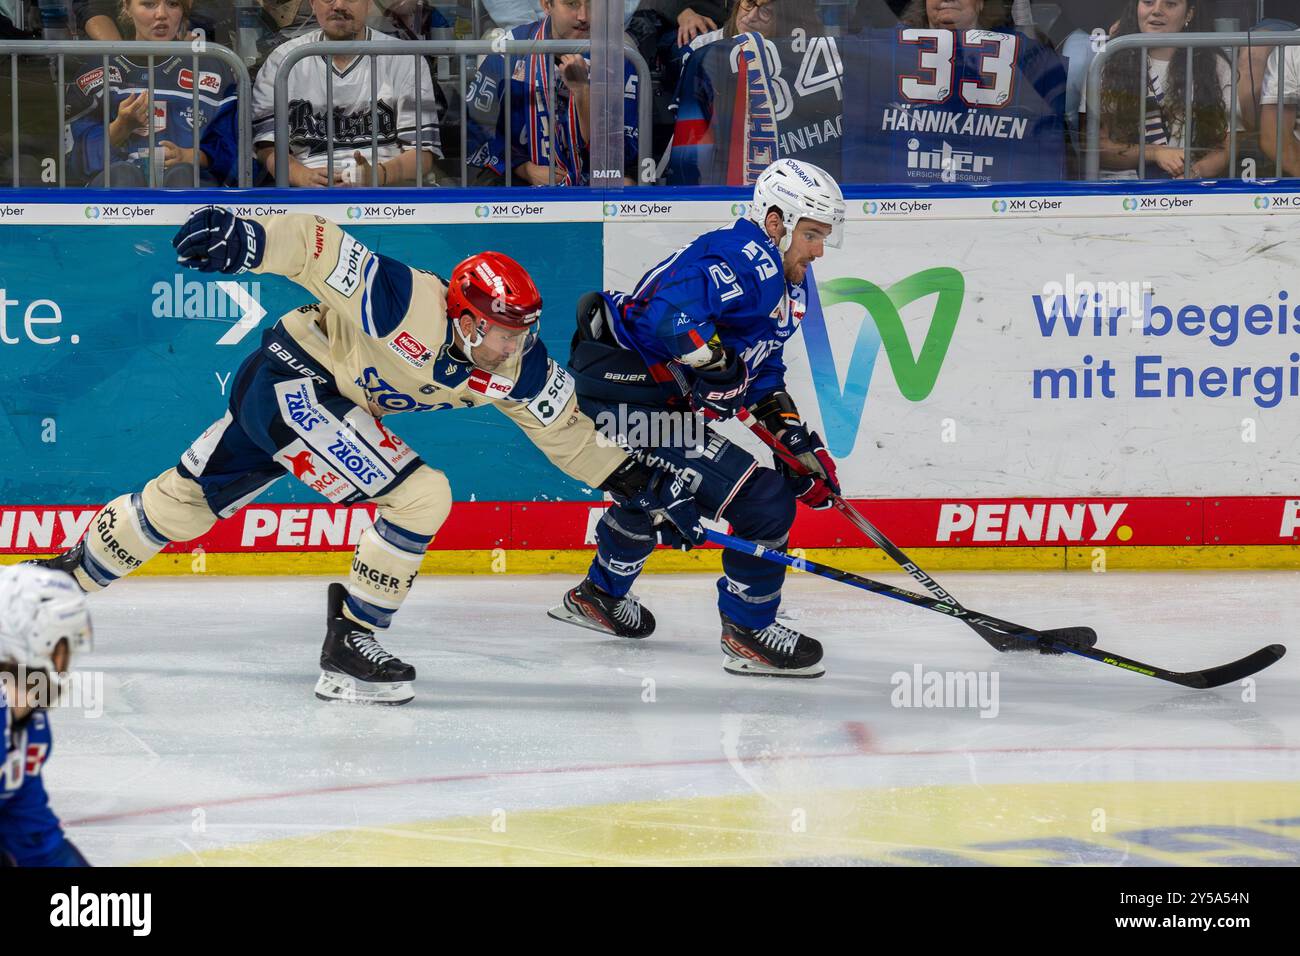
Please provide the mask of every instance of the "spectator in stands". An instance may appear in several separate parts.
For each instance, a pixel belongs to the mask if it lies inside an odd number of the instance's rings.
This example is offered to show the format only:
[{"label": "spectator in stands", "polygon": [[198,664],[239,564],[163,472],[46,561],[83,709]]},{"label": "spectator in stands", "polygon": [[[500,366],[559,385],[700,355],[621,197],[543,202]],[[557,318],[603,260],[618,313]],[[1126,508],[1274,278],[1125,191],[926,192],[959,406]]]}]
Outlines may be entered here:
[{"label": "spectator in stands", "polygon": [[[589,151],[590,107],[589,60],[580,54],[559,57],[535,55],[512,57],[511,116],[504,113],[505,58],[501,55],[486,56],[467,93],[472,124],[467,132],[471,166],[477,168],[479,185],[504,182],[507,136],[514,185],[548,185],[553,174],[556,185],[586,186],[590,181],[590,156]],[[511,30],[507,40],[575,40],[590,38],[591,6],[588,0],[540,0],[544,18]],[[637,161],[637,75],[631,61],[625,61],[624,106],[624,173],[632,183]]]},{"label": "spectator in stands", "polygon": [[687,46],[700,35],[717,30],[723,25],[735,4],[733,0],[642,0],[636,8],[636,14],[653,14],[659,18],[665,28],[677,30],[676,45],[682,47]]},{"label": "spectator in stands", "polygon": [[[121,19],[121,0],[85,0],[72,5],[72,13],[80,35],[87,39],[105,41],[119,41],[129,36],[129,28],[124,28]],[[187,16],[188,26],[185,32],[172,39],[188,39],[192,36],[201,35],[222,45],[231,45],[233,37],[234,13],[230,0],[193,0],[187,5],[191,8]]]},{"label": "spectator in stands", "polygon": [[[438,107],[426,62],[417,56],[384,55],[375,57],[333,56],[327,65],[320,56],[301,60],[291,71],[289,83],[289,183],[296,186],[371,185],[371,147],[377,147],[379,162],[375,176],[380,186],[410,185],[427,174],[441,154]],[[289,51],[312,42],[366,40],[400,45],[401,41],[366,27],[371,0],[310,0],[320,28],[275,48],[259,73],[253,92],[254,142],[259,160],[275,175],[274,81]],[[328,173],[326,68],[332,71],[334,180],[331,184]],[[371,69],[376,75],[378,129],[372,128]],[[416,116],[417,82],[420,90],[420,115]]]},{"label": "spectator in stands", "polygon": [[[104,185],[104,147],[107,134],[110,161],[109,184],[116,187],[148,186],[150,164],[156,163],[153,173],[157,184],[174,188],[194,185],[191,161],[196,129],[201,130],[233,95],[230,69],[218,61],[200,59],[200,77],[194,78],[189,55],[155,59],[153,75],[154,97],[152,116],[148,102],[149,72],[146,58],[117,55],[109,58],[110,120],[106,130],[103,121],[104,70],[101,57],[94,57],[73,68],[66,109],[70,118],[69,175],[93,186]],[[130,40],[172,41],[188,34],[191,0],[119,0],[117,24]],[[151,156],[148,149],[151,124],[157,154]],[[194,113],[196,85],[198,114]]]},{"label": "spectator in stands", "polygon": [[[1282,159],[1284,176],[1300,176],[1300,146],[1295,137],[1300,135],[1296,117],[1296,103],[1300,98],[1300,47],[1269,47],[1260,45],[1241,49],[1239,53],[1239,100],[1243,124],[1248,132],[1239,146],[1238,156],[1256,157],[1260,175],[1273,175],[1276,169],[1279,98],[1279,86],[1282,90],[1281,105],[1284,129]],[[1296,24],[1281,20],[1264,20],[1254,28],[1258,31],[1288,31],[1297,29]],[[1290,129],[1295,136],[1284,135]],[[1285,66],[1279,71],[1279,61]]]},{"label": "spectator in stands", "polygon": [[[1262,86],[1260,114],[1260,149],[1270,163],[1275,164],[1278,159],[1277,145],[1279,122],[1282,130],[1281,164],[1283,176],[1300,177],[1300,120],[1296,106],[1300,101],[1300,47],[1284,47],[1270,54]],[[1275,166],[1267,166],[1262,172],[1269,174]]]},{"label": "spectator in stands", "polygon": [[736,0],[723,26],[708,32],[699,34],[688,42],[682,61],[689,57],[689,52],[722,39],[732,38],[747,33],[758,33],[767,38],[791,35],[797,28],[809,35],[817,35],[822,31],[822,25],[814,8],[800,0]]},{"label": "spectator in stands", "polygon": [[[1147,178],[1213,178],[1223,174],[1227,166],[1228,114],[1232,68],[1218,47],[1198,50],[1193,57],[1192,109],[1190,138],[1192,163],[1184,168],[1184,145],[1187,134],[1185,75],[1188,49],[1158,46],[1148,50],[1148,76],[1140,77],[1139,50],[1122,51],[1111,59],[1103,75],[1101,98],[1102,111],[1100,149],[1103,179],[1136,178],[1139,161],[1139,137],[1145,141]],[[1201,9],[1184,0],[1131,0],[1125,6],[1115,36],[1210,31]],[[1146,129],[1139,128],[1143,100],[1146,105]]]},{"label": "spectator in stands", "polygon": [[1008,21],[1006,5],[1000,0],[912,0],[901,15],[901,22],[905,27],[936,28],[955,30],[983,29],[998,30],[1004,28]]}]

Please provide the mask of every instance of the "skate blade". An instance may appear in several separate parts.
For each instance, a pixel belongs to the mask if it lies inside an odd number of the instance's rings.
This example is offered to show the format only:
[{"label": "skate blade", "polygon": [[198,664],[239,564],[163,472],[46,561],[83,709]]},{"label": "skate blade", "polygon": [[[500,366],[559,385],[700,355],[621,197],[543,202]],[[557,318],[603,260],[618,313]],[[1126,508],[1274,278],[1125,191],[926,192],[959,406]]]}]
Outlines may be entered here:
[{"label": "skate blade", "polygon": [[785,669],[773,667],[767,664],[724,656],[723,667],[728,673],[744,676],[764,676],[782,678],[794,678],[811,679],[823,676],[826,669],[820,662],[803,668],[793,668]]},{"label": "skate blade", "polygon": [[315,696],[321,700],[363,704],[398,705],[410,702],[415,696],[410,682],[375,683],[360,681],[334,672],[322,671],[315,688]]},{"label": "skate blade", "polygon": [[582,615],[574,613],[564,606],[560,605],[549,609],[547,615],[553,619],[602,633],[611,636],[617,636],[613,631]]}]

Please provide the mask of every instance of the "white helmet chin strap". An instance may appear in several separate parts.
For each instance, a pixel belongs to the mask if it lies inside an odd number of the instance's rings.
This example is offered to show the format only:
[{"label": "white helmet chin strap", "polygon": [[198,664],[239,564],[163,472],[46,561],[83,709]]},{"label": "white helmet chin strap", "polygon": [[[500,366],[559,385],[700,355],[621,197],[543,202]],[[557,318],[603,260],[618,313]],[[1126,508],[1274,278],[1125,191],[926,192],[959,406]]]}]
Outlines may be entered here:
[{"label": "white helmet chin strap", "polygon": [[[473,349],[482,344],[484,340],[483,330],[475,324],[472,338],[465,337],[461,329],[460,318],[453,322],[453,331],[458,344],[471,364],[475,364],[472,353]],[[471,315],[471,323],[473,319]]]}]

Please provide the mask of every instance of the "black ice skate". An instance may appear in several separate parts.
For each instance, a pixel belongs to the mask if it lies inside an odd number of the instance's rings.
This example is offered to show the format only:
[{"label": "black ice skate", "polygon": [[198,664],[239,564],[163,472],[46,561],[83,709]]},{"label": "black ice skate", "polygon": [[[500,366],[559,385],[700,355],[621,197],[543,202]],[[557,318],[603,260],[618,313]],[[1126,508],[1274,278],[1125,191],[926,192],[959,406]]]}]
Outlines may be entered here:
[{"label": "black ice skate", "polygon": [[320,657],[322,672],[314,692],[318,699],[393,705],[404,704],[413,699],[412,683],[416,676],[415,668],[386,652],[374,637],[373,632],[345,617],[342,610],[347,588],[336,583],[329,586],[328,601],[327,633]]},{"label": "black ice skate", "polygon": [[70,550],[46,559],[35,559],[24,563],[30,564],[63,572],[73,577],[81,588],[81,583],[77,579],[75,571],[80,568],[84,551],[84,539]]},{"label": "black ice skate", "polygon": [[820,663],[823,652],[819,642],[775,621],[766,627],[756,630],[741,625],[722,614],[722,628],[721,645],[724,656],[723,668],[732,674],[800,678],[815,678],[823,675],[826,668]]},{"label": "black ice skate", "polygon": [[585,580],[565,594],[563,605],[549,610],[548,615],[552,618],[620,637],[638,639],[648,637],[655,629],[655,617],[631,594],[618,598],[602,590],[589,580]]}]

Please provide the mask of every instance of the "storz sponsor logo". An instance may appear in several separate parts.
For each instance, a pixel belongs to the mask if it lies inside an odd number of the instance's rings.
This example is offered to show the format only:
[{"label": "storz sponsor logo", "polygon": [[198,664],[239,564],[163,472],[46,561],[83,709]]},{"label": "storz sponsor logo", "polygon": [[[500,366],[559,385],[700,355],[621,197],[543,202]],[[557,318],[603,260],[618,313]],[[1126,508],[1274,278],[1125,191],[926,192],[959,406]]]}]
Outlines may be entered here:
[{"label": "storz sponsor logo", "polygon": [[864,202],[863,209],[868,215],[897,216],[904,216],[925,213],[933,210],[934,202],[910,200],[881,200]]},{"label": "storz sponsor logo", "polygon": [[319,425],[325,425],[329,424],[329,418],[315,407],[312,394],[308,386],[304,383],[295,391],[284,393],[283,399],[286,412],[291,420],[304,432],[309,432]]},{"label": "storz sponsor logo", "polygon": [[355,480],[359,485],[369,488],[375,481],[383,476],[383,470],[353,442],[340,433],[328,448],[328,452]]}]

